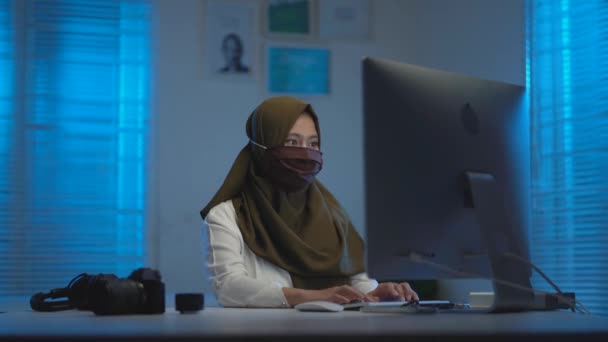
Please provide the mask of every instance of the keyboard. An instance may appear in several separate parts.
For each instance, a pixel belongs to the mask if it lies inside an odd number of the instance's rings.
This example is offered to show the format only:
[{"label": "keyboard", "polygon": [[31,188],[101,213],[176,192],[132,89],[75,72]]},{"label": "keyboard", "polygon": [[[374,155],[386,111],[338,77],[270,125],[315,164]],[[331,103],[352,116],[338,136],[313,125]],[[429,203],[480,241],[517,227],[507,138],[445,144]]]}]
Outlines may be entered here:
[{"label": "keyboard", "polygon": [[367,312],[389,312],[412,311],[413,308],[418,309],[424,308],[437,310],[461,308],[461,305],[457,305],[449,301],[443,300],[423,300],[414,302],[402,301],[369,302],[359,301],[343,304],[344,310],[359,310]]}]

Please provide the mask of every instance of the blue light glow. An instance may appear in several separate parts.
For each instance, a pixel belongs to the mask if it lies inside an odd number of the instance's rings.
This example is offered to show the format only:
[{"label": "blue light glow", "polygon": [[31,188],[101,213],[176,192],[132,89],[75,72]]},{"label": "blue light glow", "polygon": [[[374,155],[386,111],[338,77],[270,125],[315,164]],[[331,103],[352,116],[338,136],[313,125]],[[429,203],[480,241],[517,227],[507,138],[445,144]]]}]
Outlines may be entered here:
[{"label": "blue light glow", "polygon": [[[608,310],[601,305],[602,299],[608,296],[608,284],[604,270],[608,257],[608,205],[608,128],[608,116],[605,109],[608,71],[608,64],[605,57],[608,53],[608,45],[603,44],[608,34],[608,26],[603,24],[608,20],[608,2],[601,0],[576,1],[568,0],[553,1],[529,0],[528,42],[527,83],[533,92],[532,105],[532,223],[530,241],[532,260],[564,291],[574,291],[579,299],[596,314],[608,314]],[[535,276],[532,281],[536,289],[553,291],[541,277]]]},{"label": "blue light glow", "polygon": [[13,144],[15,139],[13,134],[14,128],[13,108],[14,88],[14,55],[12,23],[12,7],[8,0],[0,0],[0,164],[5,171],[0,173],[0,256],[4,257],[4,253],[10,251],[11,247],[11,242],[6,237],[11,236],[11,220],[7,218],[10,212],[8,209],[11,203],[12,173],[7,171],[13,168],[12,154]]},{"label": "blue light glow", "polygon": [[[11,250],[11,259],[18,271],[5,279],[16,279],[9,289],[0,284],[0,293],[30,294],[39,290],[65,286],[69,280],[79,273],[114,273],[123,278],[145,262],[147,160],[149,61],[149,5],[146,0],[115,1],[95,0],[22,1],[25,25],[16,29],[23,33],[17,41],[9,32],[16,26],[9,22],[9,0],[0,0],[0,147],[0,164],[10,165],[12,154],[20,158],[20,181],[10,179],[0,171],[0,204],[8,217],[15,212],[22,213],[22,222],[15,228],[21,236],[11,244],[20,246],[16,252]],[[12,59],[13,44],[23,51],[23,82],[17,83],[12,73],[15,68]],[[23,110],[15,112],[12,91],[17,84],[23,87]],[[13,193],[19,193],[22,199],[17,207],[5,200]],[[4,246],[0,236],[0,252],[5,253],[12,246]],[[4,220],[0,220],[0,234],[5,230]],[[13,144],[22,146],[18,152]]]}]

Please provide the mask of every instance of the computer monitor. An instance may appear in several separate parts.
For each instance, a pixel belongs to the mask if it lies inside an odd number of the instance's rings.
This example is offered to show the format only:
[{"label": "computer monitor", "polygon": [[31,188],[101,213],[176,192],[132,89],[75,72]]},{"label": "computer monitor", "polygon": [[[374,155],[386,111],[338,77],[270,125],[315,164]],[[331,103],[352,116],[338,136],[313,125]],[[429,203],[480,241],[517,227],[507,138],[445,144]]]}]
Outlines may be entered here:
[{"label": "computer monitor", "polygon": [[363,60],[364,155],[365,211],[367,246],[366,262],[369,275],[379,280],[399,279],[494,278],[495,304],[489,311],[517,311],[525,308],[531,299],[530,268],[523,260],[529,260],[527,239],[529,172],[529,125],[525,90],[522,86],[477,78],[465,75],[392,61],[368,57]]}]

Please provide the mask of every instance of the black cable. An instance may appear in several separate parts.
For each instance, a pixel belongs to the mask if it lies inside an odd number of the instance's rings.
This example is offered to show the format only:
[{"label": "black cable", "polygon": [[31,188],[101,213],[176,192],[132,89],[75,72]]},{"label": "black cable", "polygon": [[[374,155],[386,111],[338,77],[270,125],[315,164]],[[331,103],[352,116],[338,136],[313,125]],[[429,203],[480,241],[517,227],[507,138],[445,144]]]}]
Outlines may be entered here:
[{"label": "black cable", "polygon": [[559,287],[535,265],[530,261],[518,255],[508,252],[507,252],[502,255],[513,258],[530,266],[542,276],[558,293],[557,297],[563,300],[565,299],[566,303],[568,303],[571,310],[573,312],[577,311],[577,304],[581,305],[585,309],[580,313],[586,313],[590,314],[590,312],[580,301],[571,299],[567,297],[563,296],[563,293]]},{"label": "black cable", "polygon": [[[433,262],[416,253],[410,253],[410,260],[417,262],[424,263],[447,272],[463,277],[474,278],[479,278],[489,280],[508,286],[533,293],[540,292],[557,297],[565,302],[569,304],[570,308],[573,312],[578,311],[585,314],[592,314],[579,300],[572,300],[571,298],[564,296],[559,287],[552,282],[539,268],[529,261],[514,254],[508,252],[503,254],[504,255],[515,259],[525,263],[532,267],[559,293],[557,294],[552,294],[545,291],[539,291],[508,281],[496,278],[489,278],[477,274],[464,272],[455,270],[447,266]],[[583,310],[577,309],[577,304],[581,306]]]},{"label": "black cable", "polygon": [[412,253],[410,255],[410,259],[416,262],[425,263],[442,270],[442,271],[451,273],[460,277],[471,278],[477,278],[489,280],[508,286],[533,293],[536,292],[534,289],[523,286],[516,283],[496,278],[488,278],[482,275],[477,274],[473,273],[464,272],[455,270],[447,266],[440,264],[434,262],[426,259],[418,254]]},{"label": "black cable", "polygon": [[557,293],[562,294],[562,292],[558,286],[552,281],[536,266],[531,262],[526,259],[519,256],[515,254],[508,252],[507,252],[503,254],[503,255],[516,259],[530,266],[538,272],[551,286],[555,289]]},{"label": "black cable", "polygon": [[87,273],[82,273],[78,275],[71,280],[68,285],[67,288],[71,288],[71,287],[75,281],[76,281],[80,278],[84,276],[87,276]]}]

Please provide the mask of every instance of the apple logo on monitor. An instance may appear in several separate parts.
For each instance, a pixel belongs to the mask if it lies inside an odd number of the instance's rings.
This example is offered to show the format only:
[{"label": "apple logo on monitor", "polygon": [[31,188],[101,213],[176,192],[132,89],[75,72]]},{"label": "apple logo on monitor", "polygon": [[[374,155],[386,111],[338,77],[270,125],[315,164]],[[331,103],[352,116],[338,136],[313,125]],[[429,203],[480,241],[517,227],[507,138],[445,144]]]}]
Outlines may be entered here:
[{"label": "apple logo on monitor", "polygon": [[469,102],[463,105],[461,112],[461,120],[465,129],[469,134],[474,136],[479,133],[479,120],[477,115],[472,107]]}]

